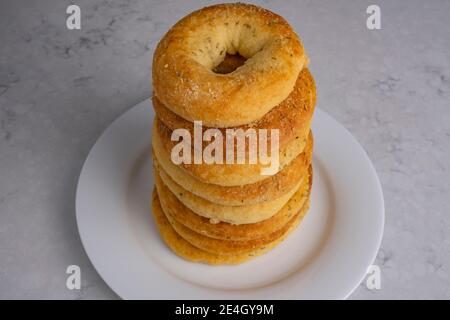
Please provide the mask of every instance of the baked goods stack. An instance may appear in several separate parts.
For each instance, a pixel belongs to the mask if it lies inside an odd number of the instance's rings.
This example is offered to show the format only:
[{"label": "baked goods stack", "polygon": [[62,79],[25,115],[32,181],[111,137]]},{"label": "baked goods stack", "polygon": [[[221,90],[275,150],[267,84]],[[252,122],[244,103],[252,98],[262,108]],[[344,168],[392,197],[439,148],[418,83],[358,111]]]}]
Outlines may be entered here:
[{"label": "baked goods stack", "polygon": [[299,224],[309,208],[309,198],[312,182],[312,169],[311,165],[313,142],[310,126],[315,104],[316,92],[313,78],[307,68],[308,59],[298,36],[283,18],[269,11],[256,6],[238,3],[211,6],[192,13],[175,24],[157,45],[153,61],[153,104],[156,115],[152,137],[155,189],[153,193],[152,211],[161,236],[167,245],[177,254],[187,260],[212,264],[237,264],[267,252],[285,239]]}]

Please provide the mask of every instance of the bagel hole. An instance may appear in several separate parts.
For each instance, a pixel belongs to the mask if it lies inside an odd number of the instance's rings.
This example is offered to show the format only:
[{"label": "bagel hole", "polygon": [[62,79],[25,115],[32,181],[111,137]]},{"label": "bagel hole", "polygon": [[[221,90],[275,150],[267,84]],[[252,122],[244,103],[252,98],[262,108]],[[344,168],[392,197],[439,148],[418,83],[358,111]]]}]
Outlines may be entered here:
[{"label": "bagel hole", "polygon": [[239,54],[232,55],[228,54],[226,54],[223,61],[213,69],[213,72],[220,74],[227,74],[232,72],[244,64],[247,59]]}]

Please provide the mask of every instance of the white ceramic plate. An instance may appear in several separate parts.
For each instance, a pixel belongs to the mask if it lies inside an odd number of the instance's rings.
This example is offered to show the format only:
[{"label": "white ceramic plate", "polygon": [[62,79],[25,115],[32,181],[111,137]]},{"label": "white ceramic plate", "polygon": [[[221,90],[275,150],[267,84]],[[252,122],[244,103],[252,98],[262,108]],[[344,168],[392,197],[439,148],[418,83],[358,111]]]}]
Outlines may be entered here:
[{"label": "white ceramic plate", "polygon": [[110,125],[98,140],[90,152],[83,167],[78,183],[76,199],[76,212],[79,231],[85,249],[94,266],[105,281],[120,297],[130,299],[341,299],[346,297],[358,286],[376,255],[382,238],[384,219],[384,204],[381,186],[374,168],[364,150],[347,130],[320,109],[315,110],[313,130],[315,140],[313,161],[314,177],[310,209],[302,223],[283,243],[267,254],[238,266],[211,266],[187,262],[170,251],[160,239],[151,214],[150,203],[153,181],[151,166],[151,130],[154,114],[149,98],[126,112]]}]

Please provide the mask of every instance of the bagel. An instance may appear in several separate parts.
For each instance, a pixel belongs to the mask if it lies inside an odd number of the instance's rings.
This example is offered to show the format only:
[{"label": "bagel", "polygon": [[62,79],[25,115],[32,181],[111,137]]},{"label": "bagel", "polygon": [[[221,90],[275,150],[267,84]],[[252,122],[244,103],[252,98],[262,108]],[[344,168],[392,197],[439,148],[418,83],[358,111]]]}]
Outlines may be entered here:
[{"label": "bagel", "polygon": [[224,255],[209,253],[194,246],[180,236],[172,227],[162,210],[156,190],[154,188],[152,199],[152,212],[158,230],[163,240],[169,248],[170,248],[179,256],[189,261],[198,262],[214,265],[226,264],[233,265],[242,263],[268,252],[283,241],[300,223],[308,208],[303,208],[297,215],[297,219],[281,237],[270,243],[250,252],[240,253],[233,255]]},{"label": "bagel", "polygon": [[[260,163],[254,164],[245,163],[241,164],[236,163],[232,164],[228,164],[224,163],[220,164],[216,163],[208,164],[204,163],[200,164],[192,164],[181,163],[180,166],[188,173],[197,179],[203,182],[223,186],[237,186],[255,183],[266,179],[271,176],[262,174],[262,169],[268,166]],[[280,171],[304,151],[307,144],[307,140],[309,132],[309,126],[307,132],[297,135],[296,138],[287,144],[284,149],[280,149],[278,167],[274,175]],[[168,128],[157,118],[154,123],[152,139],[160,139],[160,143],[164,148],[169,155],[178,142],[171,140],[172,131]]]},{"label": "bagel", "polygon": [[[210,6],[194,12],[182,19],[171,28],[160,41],[155,51],[152,71],[154,94],[166,107],[181,117],[189,121],[201,120],[206,127],[228,127],[244,125],[256,121],[288,97],[294,86],[299,73],[309,62],[299,38],[286,21],[280,16],[265,9],[252,5],[237,3]],[[233,55],[238,54],[246,59],[245,63],[232,72],[225,74],[217,73],[212,70],[224,60],[226,54]]]},{"label": "bagel", "polygon": [[274,215],[284,206],[300,187],[302,182],[303,178],[292,189],[282,196],[273,200],[251,205],[239,206],[229,206],[216,204],[195,195],[184,189],[165,173],[160,167],[154,166],[155,184],[164,183],[167,187],[184,205],[197,214],[206,218],[210,219],[211,223],[225,222],[237,225],[244,224],[249,224],[259,222],[268,219]]},{"label": "bagel", "polygon": [[254,204],[275,199],[283,195],[293,188],[305,173],[308,167],[311,162],[313,142],[312,134],[310,132],[307,145],[304,151],[279,172],[276,175],[270,176],[266,179],[254,183],[238,186],[222,186],[203,182],[197,179],[188,173],[180,166],[173,164],[168,153],[161,144],[159,139],[153,136],[153,156],[155,165],[159,166],[175,181],[182,187],[188,191],[211,202],[223,205],[235,206]]},{"label": "bagel", "polygon": [[[314,80],[309,70],[306,68],[302,70],[297,78],[295,86],[287,98],[260,119],[252,123],[235,128],[245,130],[252,128],[257,130],[262,129],[279,129],[279,148],[284,149],[289,142],[309,131],[309,129],[315,106],[316,100],[316,90]],[[165,126],[172,130],[183,128],[189,130],[192,137],[194,130],[194,124],[184,119],[168,109],[154,94],[152,99],[155,112],[157,116]],[[225,136],[225,129],[221,128],[222,135]],[[209,130],[208,127],[203,126],[203,131]]]},{"label": "bagel", "polygon": [[[166,213],[165,214],[173,229],[184,239],[196,247],[200,249],[214,254],[229,255],[251,252],[272,242],[281,237],[294,223],[298,218],[300,209],[279,229],[269,234],[267,234],[260,238],[244,241],[224,240],[211,238],[200,234],[186,227],[177,221],[170,215]],[[303,206],[307,207],[310,205],[306,202]]]},{"label": "bagel", "polygon": [[198,215],[182,204],[172,192],[162,183],[157,183],[156,188],[158,193],[161,206],[166,215],[170,216],[179,223],[193,231],[210,238],[225,240],[244,241],[257,239],[273,233],[282,228],[303,206],[309,198],[312,184],[312,169],[310,166],[308,176],[302,184],[299,190],[295,193],[284,207],[272,217],[259,223],[240,225],[235,225],[223,222],[212,225],[208,219]]}]

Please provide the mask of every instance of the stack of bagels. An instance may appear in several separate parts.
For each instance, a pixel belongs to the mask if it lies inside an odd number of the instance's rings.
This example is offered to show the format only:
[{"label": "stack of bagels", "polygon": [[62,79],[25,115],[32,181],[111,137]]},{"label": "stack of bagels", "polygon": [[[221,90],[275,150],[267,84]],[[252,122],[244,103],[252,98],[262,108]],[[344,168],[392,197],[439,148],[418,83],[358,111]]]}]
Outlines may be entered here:
[{"label": "stack of bagels", "polygon": [[[267,252],[281,242],[297,227],[308,210],[312,179],[312,158],[313,140],[310,128],[316,97],[314,79],[307,68],[308,60],[299,37],[282,17],[260,7],[240,3],[216,5],[193,12],[174,25],[157,45],[153,60],[153,104],[156,115],[152,137],[153,162],[155,181],[152,203],[153,214],[162,238],[175,253],[187,260],[212,264],[237,264]],[[258,155],[257,162],[234,163],[226,160],[221,163],[175,163],[172,156],[174,148],[180,141],[174,138],[175,130],[182,129],[194,138],[194,123],[201,120],[203,133],[215,127],[225,136],[228,129],[278,130],[278,164],[270,175],[264,174],[262,169],[268,166]],[[211,143],[203,141],[202,148]]]}]

